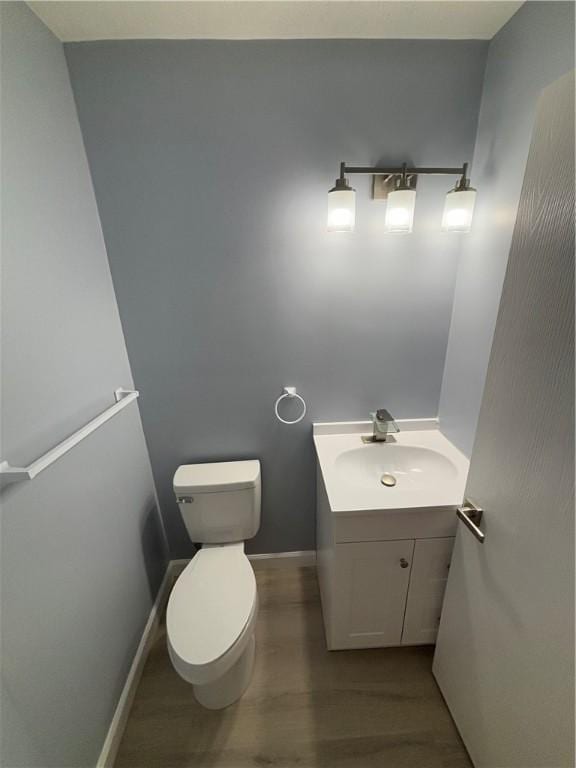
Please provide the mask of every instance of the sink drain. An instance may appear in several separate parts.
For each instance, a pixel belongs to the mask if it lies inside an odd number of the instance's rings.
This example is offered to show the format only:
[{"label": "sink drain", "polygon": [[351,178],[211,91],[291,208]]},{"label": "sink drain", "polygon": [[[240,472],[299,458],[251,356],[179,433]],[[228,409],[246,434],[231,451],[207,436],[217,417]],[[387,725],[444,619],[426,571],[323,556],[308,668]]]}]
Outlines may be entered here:
[{"label": "sink drain", "polygon": [[392,487],[396,485],[396,479],[393,475],[388,473],[384,473],[381,478],[381,480],[380,480],[382,484],[388,487]]}]

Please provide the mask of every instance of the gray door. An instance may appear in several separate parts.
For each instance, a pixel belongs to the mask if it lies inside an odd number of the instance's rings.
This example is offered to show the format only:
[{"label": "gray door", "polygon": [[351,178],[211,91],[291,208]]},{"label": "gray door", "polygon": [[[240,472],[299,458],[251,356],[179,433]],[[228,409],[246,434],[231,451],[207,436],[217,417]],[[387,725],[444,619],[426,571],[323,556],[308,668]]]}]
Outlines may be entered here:
[{"label": "gray door", "polygon": [[459,526],[434,659],[434,673],[476,768],[571,768],[574,764],[574,197],[574,73],[569,74],[544,90],[540,98],[505,280],[467,486],[467,499],[485,510],[481,526],[486,538],[483,544],[463,525]]}]

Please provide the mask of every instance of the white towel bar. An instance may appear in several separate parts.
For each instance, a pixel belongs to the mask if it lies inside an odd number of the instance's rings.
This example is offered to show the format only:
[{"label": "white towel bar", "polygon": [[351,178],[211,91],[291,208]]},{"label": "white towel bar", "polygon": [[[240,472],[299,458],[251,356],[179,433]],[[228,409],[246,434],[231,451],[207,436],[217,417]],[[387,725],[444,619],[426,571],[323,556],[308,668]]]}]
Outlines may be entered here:
[{"label": "white towel bar", "polygon": [[13,467],[6,461],[0,462],[0,481],[11,482],[32,479],[49,466],[60,458],[85,438],[139,397],[139,392],[135,390],[126,390],[121,388],[114,391],[116,403],[89,422],[83,427],[26,467]]}]

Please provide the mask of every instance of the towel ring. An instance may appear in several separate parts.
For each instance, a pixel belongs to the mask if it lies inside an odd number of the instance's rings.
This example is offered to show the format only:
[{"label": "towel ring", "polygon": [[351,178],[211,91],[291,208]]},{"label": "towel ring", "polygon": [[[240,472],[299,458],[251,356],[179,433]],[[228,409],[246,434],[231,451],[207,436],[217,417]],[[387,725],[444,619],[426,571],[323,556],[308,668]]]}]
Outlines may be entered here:
[{"label": "towel ring", "polygon": [[[274,408],[277,419],[281,422],[288,425],[299,423],[305,417],[307,408],[304,400],[296,391],[296,387],[283,387],[283,394],[276,400]],[[301,415],[295,419],[290,421],[282,418],[279,413],[279,404],[284,399],[291,399],[296,398],[300,400],[303,408]]]}]

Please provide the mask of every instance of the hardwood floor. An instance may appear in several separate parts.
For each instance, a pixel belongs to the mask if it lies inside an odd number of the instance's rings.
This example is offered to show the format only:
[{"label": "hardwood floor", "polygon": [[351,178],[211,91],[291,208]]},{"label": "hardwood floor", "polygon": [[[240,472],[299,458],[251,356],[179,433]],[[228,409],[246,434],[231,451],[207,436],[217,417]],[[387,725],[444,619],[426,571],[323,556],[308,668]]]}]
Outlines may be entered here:
[{"label": "hardwood floor", "polygon": [[432,647],[326,652],[315,569],[309,568],[256,570],[260,602],[257,630],[257,659],[253,679],[247,692],[237,704],[217,712],[202,709],[194,700],[191,686],[181,680],[173,670],[167,654],[164,629],[160,631],[145,668],[116,761],[116,768],[267,768],[435,768],[471,768],[471,764],[431,674]]}]

